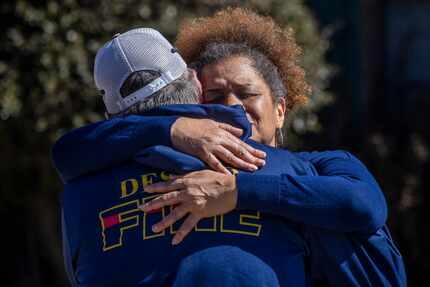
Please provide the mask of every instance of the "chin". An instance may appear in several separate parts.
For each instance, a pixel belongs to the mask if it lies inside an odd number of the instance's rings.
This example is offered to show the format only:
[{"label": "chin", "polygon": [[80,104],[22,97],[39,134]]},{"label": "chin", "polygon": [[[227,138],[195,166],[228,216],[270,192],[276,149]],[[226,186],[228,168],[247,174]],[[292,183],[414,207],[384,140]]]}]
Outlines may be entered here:
[{"label": "chin", "polygon": [[261,138],[259,135],[255,135],[253,132],[253,135],[249,138],[251,139],[257,142],[258,142],[262,143]]}]

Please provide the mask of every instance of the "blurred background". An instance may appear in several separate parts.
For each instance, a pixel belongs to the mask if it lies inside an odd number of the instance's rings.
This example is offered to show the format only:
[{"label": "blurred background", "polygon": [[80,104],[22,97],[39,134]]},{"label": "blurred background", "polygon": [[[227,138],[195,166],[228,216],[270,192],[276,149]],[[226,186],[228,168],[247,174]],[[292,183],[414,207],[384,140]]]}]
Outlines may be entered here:
[{"label": "blurred background", "polygon": [[103,107],[92,80],[92,67],[96,50],[115,34],[141,25],[158,29],[171,40],[175,39],[179,23],[186,18],[212,14],[217,9],[227,6],[246,6],[275,18],[282,26],[292,26],[295,30],[298,41],[303,48],[302,62],[314,91],[309,106],[290,116],[286,145],[293,150],[347,149],[356,154],[374,174],[384,190],[389,206],[389,226],[405,260],[410,286],[417,286],[430,270],[428,261],[430,232],[425,209],[430,199],[425,190],[430,187],[429,143],[430,139],[429,115],[430,101],[430,2],[422,0],[333,0],[329,1],[309,0],[259,0],[252,1],[166,0],[142,1],[132,0],[94,1],[89,0],[25,1],[1,1],[0,11],[3,27],[0,36],[0,214],[2,221],[2,257],[7,263],[2,276],[2,286],[68,286],[64,271],[61,252],[59,213],[62,184],[50,162],[50,147],[59,136],[72,128],[102,119]]}]

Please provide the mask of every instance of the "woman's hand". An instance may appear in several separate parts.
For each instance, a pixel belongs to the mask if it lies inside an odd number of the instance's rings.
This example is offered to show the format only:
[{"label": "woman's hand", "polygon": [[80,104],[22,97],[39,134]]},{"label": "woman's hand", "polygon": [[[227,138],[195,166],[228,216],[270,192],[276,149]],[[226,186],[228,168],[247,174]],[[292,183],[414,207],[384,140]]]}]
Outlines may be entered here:
[{"label": "woman's hand", "polygon": [[174,245],[179,244],[184,238],[196,225],[200,219],[210,217],[229,212],[235,208],[237,203],[237,193],[235,176],[208,170],[203,170],[190,173],[184,176],[178,176],[169,181],[156,183],[145,187],[144,190],[149,193],[166,193],[139,207],[145,212],[150,212],[170,205],[174,207],[170,214],[151,228],[155,232],[160,232],[170,226],[189,213],[188,216],[180,228],[176,233],[172,241]]},{"label": "woman's hand", "polygon": [[172,125],[171,132],[171,139],[174,148],[185,153],[195,156],[201,159],[212,169],[223,173],[229,173],[221,161],[233,167],[245,170],[254,171],[265,164],[265,153],[250,146],[239,139],[242,134],[242,130],[225,123],[221,123],[208,119],[199,119],[187,118],[181,117]]}]

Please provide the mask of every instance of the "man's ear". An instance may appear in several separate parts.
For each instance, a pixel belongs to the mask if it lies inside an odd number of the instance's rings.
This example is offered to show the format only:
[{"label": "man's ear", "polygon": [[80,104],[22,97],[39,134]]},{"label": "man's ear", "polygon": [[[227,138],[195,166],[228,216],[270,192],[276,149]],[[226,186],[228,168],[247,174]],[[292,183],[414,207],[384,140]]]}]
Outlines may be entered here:
[{"label": "man's ear", "polygon": [[275,108],[276,116],[276,128],[282,128],[284,123],[286,108],[286,103],[284,98],[278,98],[277,101]]}]

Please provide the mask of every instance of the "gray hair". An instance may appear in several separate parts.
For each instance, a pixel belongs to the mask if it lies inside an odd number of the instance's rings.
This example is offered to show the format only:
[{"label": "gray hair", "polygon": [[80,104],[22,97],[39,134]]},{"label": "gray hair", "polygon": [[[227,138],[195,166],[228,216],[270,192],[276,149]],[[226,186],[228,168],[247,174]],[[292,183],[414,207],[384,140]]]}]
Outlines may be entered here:
[{"label": "gray hair", "polygon": [[[122,116],[132,114],[140,114],[157,107],[170,104],[195,104],[199,103],[199,98],[198,89],[195,84],[191,80],[191,73],[188,69],[177,79],[165,87],[161,89],[152,95],[137,103],[132,106],[125,111],[119,114],[108,116]],[[120,90],[121,95],[125,97],[145,86],[160,76],[159,72],[147,70],[143,70],[141,71],[137,71],[131,74],[125,81]]]}]

